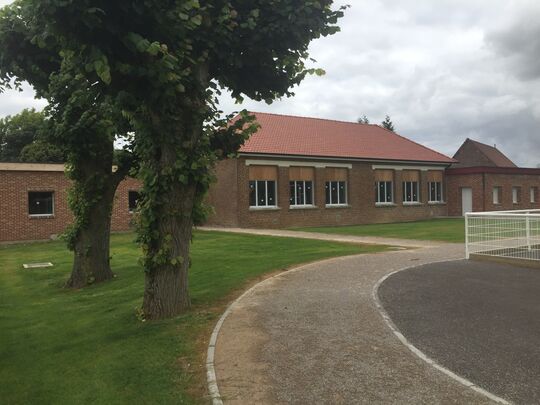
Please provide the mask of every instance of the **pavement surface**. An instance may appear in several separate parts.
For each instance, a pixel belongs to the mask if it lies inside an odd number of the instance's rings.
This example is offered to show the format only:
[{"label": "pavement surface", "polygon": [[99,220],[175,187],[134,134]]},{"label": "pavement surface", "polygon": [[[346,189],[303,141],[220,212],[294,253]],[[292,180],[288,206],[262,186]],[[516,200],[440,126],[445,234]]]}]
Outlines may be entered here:
[{"label": "pavement surface", "polygon": [[491,403],[488,398],[442,373],[416,356],[398,340],[383,319],[373,298],[373,288],[382,277],[396,270],[441,260],[459,259],[464,256],[463,245],[446,244],[438,247],[339,258],[311,264],[283,274],[260,283],[233,306],[219,333],[215,350],[215,367],[220,393],[225,404],[273,404],[282,403],[305,404],[309,403],[340,404],[478,404]]},{"label": "pavement surface", "polygon": [[260,235],[284,237],[290,237],[304,239],[324,240],[329,241],[348,243],[375,244],[398,246],[410,248],[435,247],[448,244],[444,242],[432,241],[414,240],[365,236],[342,235],[311,232],[285,230],[279,229],[261,229],[239,228],[233,228],[211,227],[205,226],[197,228],[202,230],[249,234]]},{"label": "pavement surface", "polygon": [[445,263],[432,264],[400,272],[388,278],[379,288],[379,298],[394,323],[410,342],[440,364],[495,394],[512,402],[522,404],[540,404],[540,270],[485,262],[457,261]]}]

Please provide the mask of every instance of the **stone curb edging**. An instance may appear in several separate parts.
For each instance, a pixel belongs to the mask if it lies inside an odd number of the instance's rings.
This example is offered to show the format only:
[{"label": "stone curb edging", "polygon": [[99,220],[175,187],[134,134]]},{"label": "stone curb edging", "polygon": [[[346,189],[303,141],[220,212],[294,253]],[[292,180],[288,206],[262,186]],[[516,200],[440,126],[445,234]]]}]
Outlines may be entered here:
[{"label": "stone curb edging", "polygon": [[386,275],[379,279],[373,288],[372,293],[372,297],[379,312],[386,324],[396,337],[415,355],[423,361],[454,380],[468,388],[488,398],[493,401],[501,404],[510,405],[511,403],[504,399],[476,385],[466,378],[462,377],[441,365],[432,359],[408,341],[406,337],[402,334],[393,322],[380,301],[378,291],[383,282],[392,276],[402,271],[412,269],[430,264],[450,262],[456,260],[442,260],[419,265],[411,266],[396,270]]},{"label": "stone curb edging", "polygon": [[[344,256],[324,259],[301,265],[279,273],[265,279],[257,283],[244,292],[229,305],[218,321],[212,332],[208,345],[206,365],[207,375],[207,384],[210,397],[212,401],[212,405],[223,405],[223,401],[219,391],[214,361],[215,357],[215,349],[219,333],[224,322],[237,304],[246,296],[265,284],[274,279],[293,272],[304,270],[310,266],[330,261],[337,261],[357,256],[365,256],[371,254],[379,254],[377,253],[361,254]],[[399,253],[399,251],[389,251],[383,253]]]}]

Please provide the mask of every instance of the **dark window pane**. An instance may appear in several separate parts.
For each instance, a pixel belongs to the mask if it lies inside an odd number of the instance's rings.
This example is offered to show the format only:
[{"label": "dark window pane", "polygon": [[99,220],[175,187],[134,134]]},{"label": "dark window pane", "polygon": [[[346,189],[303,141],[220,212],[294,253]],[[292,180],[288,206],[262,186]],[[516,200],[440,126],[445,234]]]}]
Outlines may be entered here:
[{"label": "dark window pane", "polygon": [[249,182],[250,196],[250,206],[253,207],[257,205],[256,202],[256,183],[255,181],[251,181]]},{"label": "dark window pane", "polygon": [[130,191],[128,192],[128,196],[129,204],[128,202],[129,211],[135,211],[137,207],[137,205],[139,198],[139,193],[136,191]]},{"label": "dark window pane", "polygon": [[386,182],[386,202],[389,203],[393,201],[393,194],[392,196],[393,191],[392,182]]},{"label": "dark window pane", "polygon": [[53,192],[28,192],[29,204],[29,215],[53,215]]},{"label": "dark window pane", "polygon": [[418,182],[413,182],[411,183],[412,189],[412,201],[416,202],[419,201],[418,190]]},{"label": "dark window pane", "polygon": [[260,206],[266,206],[266,182],[264,181],[257,181],[257,205]]},{"label": "dark window pane", "polygon": [[326,196],[326,204],[330,204],[330,186],[330,182],[326,182],[325,190]]},{"label": "dark window pane", "polygon": [[338,202],[338,182],[331,182],[331,204],[337,204]]},{"label": "dark window pane", "polygon": [[295,183],[296,182],[292,181],[290,183],[290,200],[289,198],[290,205],[295,205]]},{"label": "dark window pane", "polygon": [[339,182],[339,200],[338,200],[340,204],[345,204],[346,202],[346,183],[344,182]]},{"label": "dark window pane", "polygon": [[312,205],[313,203],[313,185],[312,181],[306,181],[305,184],[305,188],[306,192],[305,197],[305,204],[308,205]]},{"label": "dark window pane", "polygon": [[275,200],[276,202],[275,193],[275,181],[267,181],[268,202],[269,207],[270,206],[274,206],[276,205]]},{"label": "dark window pane", "polygon": [[304,205],[304,184],[302,181],[298,181],[297,183],[296,181],[297,199],[297,204],[300,205]]}]

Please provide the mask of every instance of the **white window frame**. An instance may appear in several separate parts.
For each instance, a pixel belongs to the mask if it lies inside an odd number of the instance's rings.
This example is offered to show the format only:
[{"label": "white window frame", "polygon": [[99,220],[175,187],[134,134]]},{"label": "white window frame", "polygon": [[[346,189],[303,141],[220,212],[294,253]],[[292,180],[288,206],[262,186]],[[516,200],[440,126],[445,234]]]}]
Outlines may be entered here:
[{"label": "white window frame", "polygon": [[[250,204],[250,209],[256,209],[261,208],[259,209],[270,208],[277,208],[277,180],[249,180],[255,183],[255,205],[254,206]],[[265,205],[259,205],[258,194],[258,182],[265,182]],[[268,183],[273,181],[274,185],[274,205],[268,205]]]},{"label": "white window frame", "polygon": [[[419,204],[420,202],[420,191],[419,182],[417,181],[403,181],[403,204],[406,205],[410,205]],[[413,184],[416,184],[416,200],[412,199],[407,201],[407,195],[406,188],[407,184],[411,184],[411,198],[413,198],[414,193],[413,190]]]},{"label": "white window frame", "polygon": [[[55,215],[55,192],[53,191],[47,190],[43,191],[35,190],[29,190],[27,193],[28,209],[28,213],[29,217],[36,218],[47,218],[54,217]],[[52,211],[51,213],[43,214],[30,214],[30,193],[51,193],[52,199]]]},{"label": "white window frame", "polygon": [[[376,184],[376,204],[379,205],[389,205],[394,204],[394,188],[393,181],[377,181]],[[384,183],[384,192],[385,198],[386,197],[388,193],[388,186],[390,189],[390,194],[391,196],[390,201],[386,201],[386,198],[385,199],[385,201],[380,201],[380,187],[381,183]],[[390,184],[390,186],[387,185]]]},{"label": "white window frame", "polygon": [[[289,195],[289,202],[290,206],[298,208],[303,207],[314,207],[314,182],[311,180],[289,180],[289,194],[290,192],[290,183],[294,183],[294,195],[293,203],[290,202],[290,198],[293,196]],[[303,183],[304,204],[297,204],[298,191],[297,187],[297,183]],[[306,204],[305,201],[307,200],[306,197],[308,194],[306,188],[306,183],[311,183],[311,198],[312,204]]]},{"label": "white window frame", "polygon": [[[326,206],[328,207],[343,206],[347,206],[348,204],[348,186],[347,181],[341,181],[327,181],[325,185],[325,198]],[[338,190],[337,197],[338,201],[334,202],[332,199],[332,192],[331,194],[332,183],[337,183]],[[339,184],[339,183],[343,183],[344,185],[344,195],[345,201],[340,201]],[[329,191],[329,198],[330,202],[326,201],[326,189],[330,190]]]},{"label": "white window frame", "polygon": [[501,188],[500,186],[496,186],[494,187],[493,188],[493,196],[492,200],[494,205],[500,205],[501,203]]},{"label": "white window frame", "polygon": [[512,188],[512,200],[513,204],[518,204],[520,203],[519,198],[519,187],[515,186],[513,187]]},{"label": "white window frame", "polygon": [[537,196],[537,187],[530,187],[530,203],[534,204],[535,202],[536,204]]},{"label": "white window frame", "polygon": [[[444,201],[443,189],[443,185],[441,181],[431,181],[429,182],[428,183],[428,202],[431,203],[443,203]],[[431,189],[432,184],[435,184],[435,195],[432,195],[432,187]],[[437,194],[439,194],[441,198],[437,199],[437,198]]]}]

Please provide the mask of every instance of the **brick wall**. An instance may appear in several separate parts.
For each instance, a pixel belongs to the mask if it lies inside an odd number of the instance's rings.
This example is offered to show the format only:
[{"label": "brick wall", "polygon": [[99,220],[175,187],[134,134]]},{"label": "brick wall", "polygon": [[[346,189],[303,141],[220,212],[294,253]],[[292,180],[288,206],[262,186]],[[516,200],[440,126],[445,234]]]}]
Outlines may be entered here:
[{"label": "brick wall", "polygon": [[[0,242],[48,239],[62,233],[73,218],[68,206],[67,199],[70,182],[65,176],[63,172],[33,171],[22,171],[0,170]],[[128,191],[140,189],[140,182],[134,179],[128,179],[120,184],[115,197],[115,204],[113,209],[112,226],[112,231],[125,231],[130,229],[132,217],[128,208]],[[54,215],[47,217],[31,217],[28,212],[28,195],[29,191],[54,191]]]},{"label": "brick wall", "polygon": [[[530,187],[538,187],[540,190],[540,175],[499,174],[497,173],[476,173],[470,174],[447,175],[448,191],[448,213],[452,216],[462,215],[462,206],[461,191],[463,187],[468,187],[472,188],[473,198],[473,212],[501,210],[540,209],[539,197],[537,194],[535,203],[530,203]],[[514,204],[512,200],[512,187],[521,187],[521,197],[519,203]],[[493,187],[501,187],[500,204],[493,204]]]},{"label": "brick wall", "polygon": [[[241,158],[228,161],[227,165],[234,163],[236,167],[236,185],[232,169],[222,170],[222,163],[217,168],[217,187],[222,191],[218,193],[210,193],[209,203],[216,207],[215,214],[209,218],[208,223],[212,225],[230,226],[235,223],[227,216],[221,217],[221,213],[236,206],[236,226],[256,228],[280,228],[310,226],[323,226],[410,221],[448,215],[446,204],[428,204],[428,188],[426,172],[421,172],[420,196],[421,200],[419,205],[403,206],[402,201],[401,171],[396,170],[394,180],[394,206],[375,206],[375,178],[371,163],[352,163],[352,169],[348,171],[348,207],[325,207],[325,184],[327,180],[325,168],[316,168],[314,186],[314,208],[290,208],[289,203],[289,184],[288,167],[278,167],[278,208],[270,209],[249,209],[249,168],[245,163],[246,158]],[[223,199],[236,201],[219,201]]]}]

